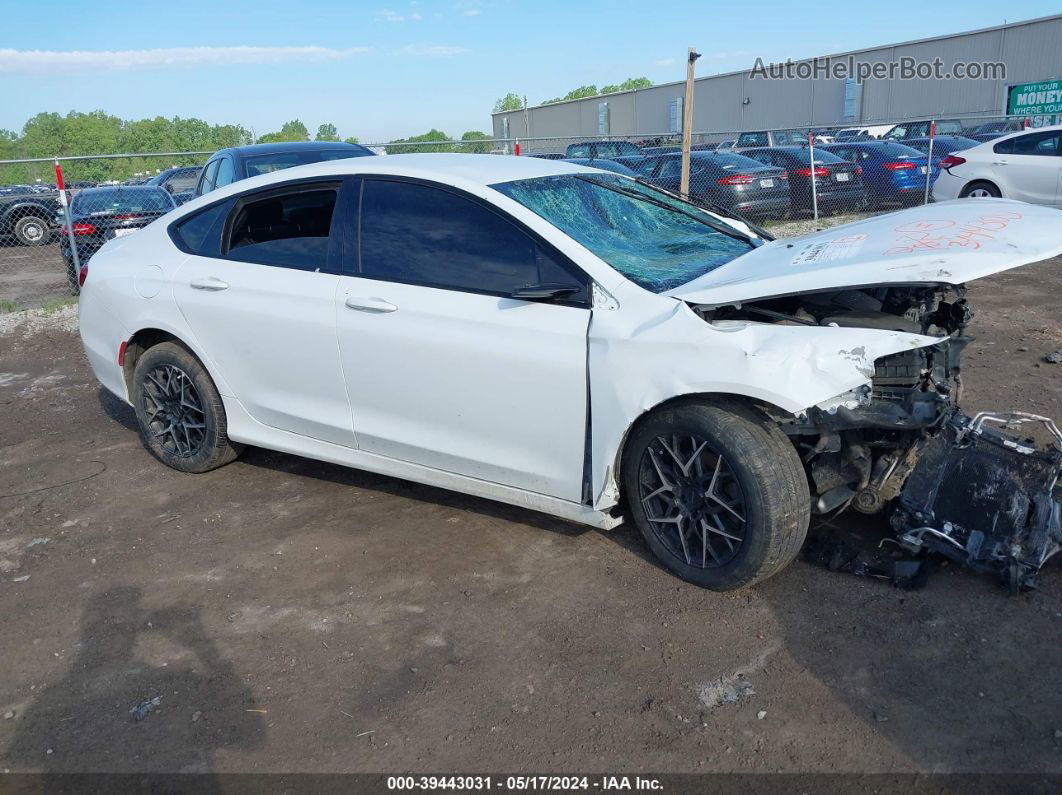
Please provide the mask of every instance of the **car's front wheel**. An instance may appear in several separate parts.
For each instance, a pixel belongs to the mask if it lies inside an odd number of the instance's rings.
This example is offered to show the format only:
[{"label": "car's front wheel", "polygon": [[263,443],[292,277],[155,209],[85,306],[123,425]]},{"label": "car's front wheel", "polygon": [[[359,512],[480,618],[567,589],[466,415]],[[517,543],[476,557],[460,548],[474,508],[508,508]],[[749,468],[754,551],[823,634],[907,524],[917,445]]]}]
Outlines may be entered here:
[{"label": "car's front wheel", "polygon": [[632,431],[621,462],[624,491],[632,518],[655,556],[677,576],[712,590],[729,590],[747,586],[773,575],[795,558],[806,536],[810,512],[809,486],[795,448],[778,426],[756,410],[741,405],[685,402],[655,411]]},{"label": "car's front wheel", "polygon": [[234,460],[242,450],[242,446],[229,440],[224,406],[212,379],[200,362],[188,349],[175,342],[164,342],[150,348],[136,361],[132,397],[143,443],[154,456],[169,466],[184,472],[199,473],[211,470]]}]

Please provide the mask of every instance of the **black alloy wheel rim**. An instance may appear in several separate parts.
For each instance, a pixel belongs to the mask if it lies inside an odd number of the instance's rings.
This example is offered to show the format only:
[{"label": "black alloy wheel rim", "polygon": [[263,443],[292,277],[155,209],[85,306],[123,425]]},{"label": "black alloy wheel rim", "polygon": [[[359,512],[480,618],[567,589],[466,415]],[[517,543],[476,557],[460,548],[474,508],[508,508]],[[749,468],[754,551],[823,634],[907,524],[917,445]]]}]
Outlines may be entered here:
[{"label": "black alloy wheel rim", "polygon": [[710,569],[726,565],[737,556],[745,539],[746,529],[746,504],[740,485],[724,457],[714,450],[707,440],[695,434],[674,434],[656,437],[646,448],[639,464],[639,498],[652,532],[662,545],[680,561],[693,568]]},{"label": "black alloy wheel rim", "polygon": [[160,442],[165,452],[180,457],[192,457],[203,447],[206,435],[206,419],[201,399],[190,377],[176,366],[165,364],[153,368],[145,375],[143,383],[144,391],[143,409],[146,415],[149,433]]}]

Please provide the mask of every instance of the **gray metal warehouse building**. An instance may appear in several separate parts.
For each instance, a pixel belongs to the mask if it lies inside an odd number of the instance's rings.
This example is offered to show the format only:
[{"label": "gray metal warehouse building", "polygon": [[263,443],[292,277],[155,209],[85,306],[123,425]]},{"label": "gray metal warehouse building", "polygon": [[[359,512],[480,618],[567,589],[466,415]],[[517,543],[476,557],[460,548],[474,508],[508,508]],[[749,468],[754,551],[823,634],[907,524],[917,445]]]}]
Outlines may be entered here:
[{"label": "gray metal warehouse building", "polygon": [[[825,56],[796,63],[810,64],[824,59],[890,63],[909,57],[923,63],[939,58],[949,73],[956,62],[998,61],[1007,65],[1005,79],[932,79],[868,78],[862,81],[821,76],[804,80],[753,77],[749,70],[701,77],[695,81],[692,131],[709,133],[813,126],[866,125],[911,119],[998,116],[1007,112],[1008,99],[1017,85],[1043,81],[1053,90],[1062,77],[1062,14],[961,33]],[[498,138],[652,135],[681,132],[684,80],[643,89],[531,107],[527,109],[493,114],[493,133]]]}]

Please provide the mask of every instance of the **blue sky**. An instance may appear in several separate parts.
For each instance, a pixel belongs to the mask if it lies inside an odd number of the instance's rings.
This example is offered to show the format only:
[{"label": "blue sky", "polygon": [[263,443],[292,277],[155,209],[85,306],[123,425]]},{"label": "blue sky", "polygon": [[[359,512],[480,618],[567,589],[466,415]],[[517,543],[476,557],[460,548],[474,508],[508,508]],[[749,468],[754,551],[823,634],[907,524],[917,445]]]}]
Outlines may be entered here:
[{"label": "blue sky", "polygon": [[364,142],[409,136],[435,127],[456,136],[470,129],[489,131],[492,102],[510,90],[527,96],[532,105],[586,83],[602,85],[642,74],[657,83],[683,79],[685,48],[695,46],[705,55],[698,65],[698,75],[750,68],[756,57],[778,61],[979,28],[1058,12],[1057,1],[1016,0],[1003,6],[992,0],[968,0],[961,4],[843,3],[836,6],[769,0],[750,3],[536,0],[427,0],[240,2],[185,0],[178,2],[35,2],[0,0],[0,128],[19,130],[35,112],[102,109],[125,118],[192,115],[214,123],[239,123],[261,133],[277,130],[287,119],[300,118],[313,132],[321,122],[334,122],[342,136],[357,135]]}]

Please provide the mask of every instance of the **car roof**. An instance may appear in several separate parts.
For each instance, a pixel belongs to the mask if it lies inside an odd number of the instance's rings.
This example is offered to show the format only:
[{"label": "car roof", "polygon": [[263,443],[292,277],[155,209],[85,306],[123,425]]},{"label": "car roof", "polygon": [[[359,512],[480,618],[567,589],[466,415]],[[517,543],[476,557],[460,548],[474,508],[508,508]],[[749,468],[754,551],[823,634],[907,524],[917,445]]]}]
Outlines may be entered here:
[{"label": "car roof", "polygon": [[415,178],[466,188],[477,186],[486,187],[497,183],[551,176],[599,172],[598,170],[558,160],[520,156],[487,154],[435,153],[411,153],[407,154],[347,158],[318,162],[275,171],[235,182],[205,194],[182,206],[182,210],[203,207],[229,195],[298,179],[326,178],[345,175],[374,174]]},{"label": "car roof", "polygon": [[284,142],[264,143],[235,147],[229,147],[218,151],[234,152],[242,156],[253,156],[261,154],[271,154],[292,151],[323,151],[340,149],[365,150],[363,146],[350,143],[337,141],[332,142],[318,141],[297,141],[293,142]]}]

